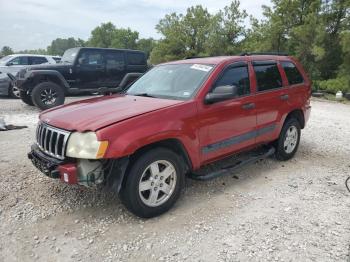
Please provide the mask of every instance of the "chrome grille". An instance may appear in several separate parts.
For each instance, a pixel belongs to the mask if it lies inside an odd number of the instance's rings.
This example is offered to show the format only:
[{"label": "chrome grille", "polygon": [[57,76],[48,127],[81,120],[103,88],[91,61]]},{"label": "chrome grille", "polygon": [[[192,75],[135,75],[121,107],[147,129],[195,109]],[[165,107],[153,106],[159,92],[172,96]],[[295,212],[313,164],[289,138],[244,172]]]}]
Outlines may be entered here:
[{"label": "chrome grille", "polygon": [[55,128],[44,123],[39,123],[36,132],[36,142],[40,149],[47,154],[56,158],[60,159],[64,159],[65,157],[66,146],[70,132],[63,130]]}]

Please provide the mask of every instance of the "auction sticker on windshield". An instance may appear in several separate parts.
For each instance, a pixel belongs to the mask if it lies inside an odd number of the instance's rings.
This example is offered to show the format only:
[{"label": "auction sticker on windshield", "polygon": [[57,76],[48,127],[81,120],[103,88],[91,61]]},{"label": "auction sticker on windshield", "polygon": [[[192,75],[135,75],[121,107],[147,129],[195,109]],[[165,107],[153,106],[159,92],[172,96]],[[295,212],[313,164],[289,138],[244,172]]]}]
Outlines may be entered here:
[{"label": "auction sticker on windshield", "polygon": [[203,71],[208,72],[213,68],[210,66],[199,64],[193,64],[190,68],[192,69],[199,70]]}]

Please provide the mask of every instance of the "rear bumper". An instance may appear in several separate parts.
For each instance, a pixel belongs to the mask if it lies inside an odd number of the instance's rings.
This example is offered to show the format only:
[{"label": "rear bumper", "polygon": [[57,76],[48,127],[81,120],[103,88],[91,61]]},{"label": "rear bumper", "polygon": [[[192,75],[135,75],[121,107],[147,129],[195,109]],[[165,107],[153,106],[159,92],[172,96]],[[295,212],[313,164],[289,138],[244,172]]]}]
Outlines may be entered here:
[{"label": "rear bumper", "polygon": [[9,88],[10,84],[8,82],[2,83],[4,82],[0,82],[0,95],[6,95],[6,97],[9,93]]}]

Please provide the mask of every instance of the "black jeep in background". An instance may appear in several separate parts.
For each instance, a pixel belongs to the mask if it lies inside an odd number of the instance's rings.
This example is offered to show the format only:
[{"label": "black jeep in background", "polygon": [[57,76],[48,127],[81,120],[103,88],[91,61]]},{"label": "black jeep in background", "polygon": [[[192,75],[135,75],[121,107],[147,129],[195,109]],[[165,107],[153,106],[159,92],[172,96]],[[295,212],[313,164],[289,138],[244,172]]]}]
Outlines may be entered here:
[{"label": "black jeep in background", "polygon": [[92,48],[81,47],[66,50],[62,58],[60,63],[53,65],[41,65],[28,67],[20,71],[17,78],[16,83],[20,91],[20,97],[27,105],[34,105],[44,110],[63,104],[66,95],[71,94],[102,92],[119,92],[124,90],[129,84],[133,82],[147,70],[147,59],[145,53],[135,50]]}]

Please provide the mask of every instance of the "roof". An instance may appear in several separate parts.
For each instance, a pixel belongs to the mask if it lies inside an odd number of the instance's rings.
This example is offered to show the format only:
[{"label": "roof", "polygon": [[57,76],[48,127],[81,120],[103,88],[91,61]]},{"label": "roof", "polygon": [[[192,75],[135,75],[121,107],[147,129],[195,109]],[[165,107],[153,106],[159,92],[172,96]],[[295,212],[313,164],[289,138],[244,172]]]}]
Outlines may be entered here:
[{"label": "roof", "polygon": [[240,55],[236,56],[225,56],[207,57],[199,58],[187,59],[175,61],[168,62],[163,64],[210,64],[215,65],[220,64],[224,62],[231,61],[242,61],[263,60],[286,60],[286,59],[290,60],[290,56],[280,55]]},{"label": "roof", "polygon": [[32,54],[12,54],[8,56],[15,56],[13,57],[18,56],[27,56],[42,57],[53,57],[50,55],[46,55]]},{"label": "roof", "polygon": [[144,53],[146,53],[140,50],[126,49],[109,48],[105,48],[91,47],[74,47],[77,49],[88,49],[92,50],[90,49],[95,50],[109,50],[124,51],[135,52]]}]

